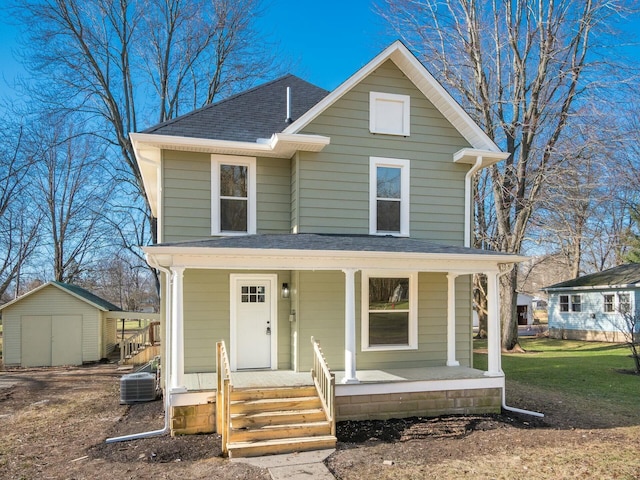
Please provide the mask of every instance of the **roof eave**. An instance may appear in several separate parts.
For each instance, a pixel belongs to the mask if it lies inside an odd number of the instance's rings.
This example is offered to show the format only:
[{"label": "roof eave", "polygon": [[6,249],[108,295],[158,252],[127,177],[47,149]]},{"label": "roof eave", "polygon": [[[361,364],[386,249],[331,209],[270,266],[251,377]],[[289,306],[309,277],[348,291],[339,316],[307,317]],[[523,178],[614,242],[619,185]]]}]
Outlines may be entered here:
[{"label": "roof eave", "polygon": [[392,270],[415,270],[417,265],[423,262],[432,266],[434,271],[453,272],[484,272],[498,269],[498,265],[519,263],[529,258],[521,256],[508,254],[493,254],[427,253],[375,251],[284,249],[232,248],[166,246],[148,246],[143,249],[150,263],[163,266],[181,265],[187,267],[199,266],[213,268],[250,268],[254,269],[267,268],[283,268],[295,270],[332,270],[350,268]]},{"label": "roof eave", "polygon": [[275,133],[270,139],[254,142],[245,142],[164,135],[145,133],[130,133],[130,137],[141,174],[146,194],[150,204],[152,215],[157,218],[159,213],[161,150],[172,150],[216,154],[222,154],[248,156],[257,156],[275,158],[291,158],[297,151],[318,152],[331,143],[329,137],[317,135]]},{"label": "roof eave", "polygon": [[480,168],[485,168],[506,159],[510,156],[510,153],[506,152],[465,148],[460,150],[454,154],[453,159],[454,163],[459,163],[464,164],[475,165],[478,158],[481,158],[481,163]]}]

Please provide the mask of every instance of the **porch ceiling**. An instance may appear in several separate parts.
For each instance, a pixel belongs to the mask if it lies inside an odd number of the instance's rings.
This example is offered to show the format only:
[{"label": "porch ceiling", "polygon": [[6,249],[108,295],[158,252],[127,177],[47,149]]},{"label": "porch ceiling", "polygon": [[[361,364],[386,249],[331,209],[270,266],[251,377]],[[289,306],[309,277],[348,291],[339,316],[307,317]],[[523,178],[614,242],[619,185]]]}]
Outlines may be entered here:
[{"label": "porch ceiling", "polygon": [[150,263],[166,267],[177,266],[189,268],[236,269],[328,270],[361,269],[437,271],[467,273],[494,271],[502,264],[513,264],[527,259],[520,256],[462,247],[442,245],[426,241],[403,237],[360,235],[305,234],[269,234],[211,238],[204,240],[161,244],[143,248]]}]

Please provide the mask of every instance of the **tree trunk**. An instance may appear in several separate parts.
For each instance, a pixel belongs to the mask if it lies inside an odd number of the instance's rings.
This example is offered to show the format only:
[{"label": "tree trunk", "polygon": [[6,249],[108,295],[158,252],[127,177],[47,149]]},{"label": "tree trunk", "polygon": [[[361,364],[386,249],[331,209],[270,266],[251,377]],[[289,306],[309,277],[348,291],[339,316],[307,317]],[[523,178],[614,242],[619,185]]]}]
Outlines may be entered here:
[{"label": "tree trunk", "polygon": [[510,272],[500,277],[500,313],[502,333],[502,346],[504,351],[515,352],[522,352],[524,351],[519,344],[518,339],[517,304],[517,293],[514,287],[517,283],[517,268],[513,268]]}]

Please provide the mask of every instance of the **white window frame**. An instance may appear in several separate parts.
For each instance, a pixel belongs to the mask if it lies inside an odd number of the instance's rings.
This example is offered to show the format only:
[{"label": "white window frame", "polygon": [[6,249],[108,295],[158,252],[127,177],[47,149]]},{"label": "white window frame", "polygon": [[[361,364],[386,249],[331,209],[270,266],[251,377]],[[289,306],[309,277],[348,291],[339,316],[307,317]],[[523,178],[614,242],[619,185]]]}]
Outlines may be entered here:
[{"label": "white window frame", "polygon": [[[385,351],[414,350],[418,350],[418,277],[417,272],[399,272],[377,271],[362,271],[361,288],[361,351]],[[409,320],[408,345],[383,345],[369,346],[369,278],[409,278]]]},{"label": "white window frame", "polygon": [[[603,296],[603,313],[608,314],[615,314],[617,309],[616,302],[616,294],[612,293],[604,293]],[[607,297],[611,297],[611,301],[609,302],[607,301]],[[607,305],[610,305],[611,310],[607,310]]]},{"label": "white window frame", "polygon": [[[370,196],[369,207],[370,205],[369,218],[369,233],[372,235],[380,235],[409,236],[410,230],[410,160],[404,159],[397,159],[378,157],[370,157],[370,170],[369,174],[370,182],[369,190]],[[401,168],[400,231],[377,231],[377,167]]]},{"label": "white window frame", "polygon": [[[256,196],[256,157],[251,157],[224,155],[214,155],[211,155],[211,234],[217,236],[242,236],[256,233],[256,207],[257,203]],[[220,165],[231,165],[246,166],[248,178],[247,193],[247,232],[223,231],[220,227]]]},{"label": "white window frame", "polygon": [[[370,106],[369,119],[369,129],[371,133],[402,136],[410,136],[410,95],[395,94],[371,91],[369,97]],[[393,130],[385,129],[379,126],[379,117],[384,117],[388,118],[393,113],[384,107],[391,103],[401,105],[402,110],[396,121],[399,124],[397,129]]]}]

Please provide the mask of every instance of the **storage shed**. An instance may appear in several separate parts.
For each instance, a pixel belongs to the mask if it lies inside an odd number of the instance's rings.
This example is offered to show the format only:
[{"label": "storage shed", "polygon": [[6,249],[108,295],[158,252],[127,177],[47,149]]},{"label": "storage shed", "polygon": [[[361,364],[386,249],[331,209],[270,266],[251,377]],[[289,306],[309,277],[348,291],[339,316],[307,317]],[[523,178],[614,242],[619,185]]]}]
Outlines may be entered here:
[{"label": "storage shed", "polygon": [[45,284],[10,302],[0,306],[3,322],[3,353],[5,366],[21,366],[25,367],[46,366],[75,365],[97,361],[108,356],[116,348],[116,326],[119,308],[107,301],[78,286],[53,281]]}]

